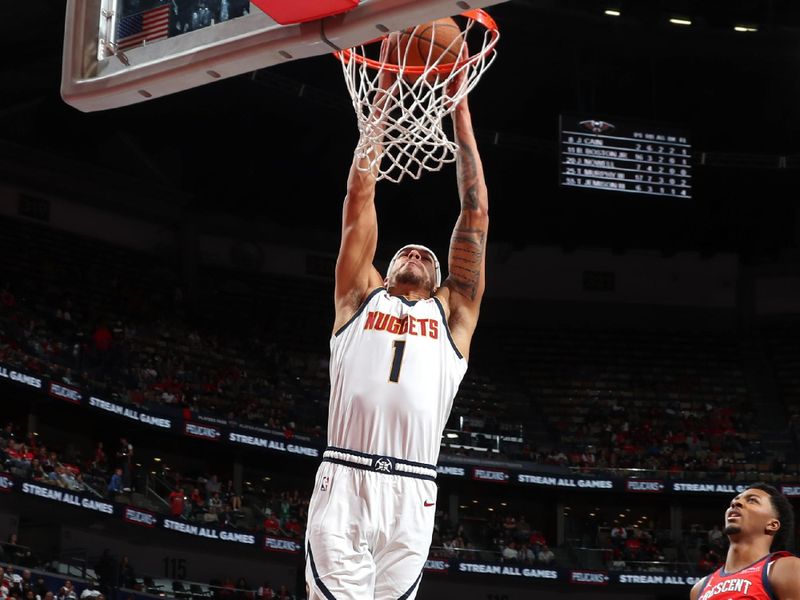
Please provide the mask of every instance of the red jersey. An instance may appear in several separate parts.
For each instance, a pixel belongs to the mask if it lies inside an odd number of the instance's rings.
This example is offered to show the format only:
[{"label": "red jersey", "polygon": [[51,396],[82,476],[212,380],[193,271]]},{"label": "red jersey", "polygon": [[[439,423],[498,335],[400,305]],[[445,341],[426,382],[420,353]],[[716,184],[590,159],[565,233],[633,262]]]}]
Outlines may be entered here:
[{"label": "red jersey", "polygon": [[776,552],[767,555],[749,566],[732,573],[726,573],[722,567],[707,577],[698,595],[698,600],[774,600],[774,596],[768,579],[769,567],[774,561],[786,556],[793,556],[788,552]]}]

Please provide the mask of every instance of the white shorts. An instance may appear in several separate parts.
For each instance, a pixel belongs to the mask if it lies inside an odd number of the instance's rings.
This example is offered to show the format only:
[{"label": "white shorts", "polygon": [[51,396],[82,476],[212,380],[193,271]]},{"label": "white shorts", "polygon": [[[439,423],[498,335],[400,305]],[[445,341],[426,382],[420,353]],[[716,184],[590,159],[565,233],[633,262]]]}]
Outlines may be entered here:
[{"label": "white shorts", "polygon": [[314,491],[310,502],[306,538],[306,580],[309,590],[309,600],[411,600],[415,598],[429,551],[434,523],[437,488],[434,467],[424,465],[418,471],[428,472],[431,468],[434,476],[421,479],[419,474],[399,474],[404,465],[396,464],[392,458],[387,475],[386,458],[375,457],[371,464],[351,466],[344,461],[328,462],[329,451],[317,472]]}]

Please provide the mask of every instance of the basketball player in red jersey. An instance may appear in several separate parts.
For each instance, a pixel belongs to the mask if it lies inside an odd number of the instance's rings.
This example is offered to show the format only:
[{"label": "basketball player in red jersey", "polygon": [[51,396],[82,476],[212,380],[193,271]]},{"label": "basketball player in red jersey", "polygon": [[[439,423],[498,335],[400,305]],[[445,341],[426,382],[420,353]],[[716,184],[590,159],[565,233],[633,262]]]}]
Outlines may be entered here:
[{"label": "basketball player in red jersey", "polygon": [[690,600],[800,600],[800,559],[785,551],[794,533],[794,513],[789,500],[774,487],[764,483],[755,483],[735,497],[726,512],[724,533],[728,536],[730,544],[724,566],[696,583],[690,593]]}]

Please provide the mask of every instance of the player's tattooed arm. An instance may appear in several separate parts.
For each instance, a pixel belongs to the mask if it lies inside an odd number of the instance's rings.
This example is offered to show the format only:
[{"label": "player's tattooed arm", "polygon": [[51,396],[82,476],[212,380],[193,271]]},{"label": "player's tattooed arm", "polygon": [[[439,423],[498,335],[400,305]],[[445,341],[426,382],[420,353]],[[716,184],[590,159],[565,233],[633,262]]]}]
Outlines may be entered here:
[{"label": "player's tattooed arm", "polygon": [[468,107],[465,99],[454,111],[454,125],[456,138],[459,148],[456,158],[458,187],[460,198],[461,210],[451,238],[449,261],[449,282],[451,290],[469,303],[479,303],[483,292],[486,239],[488,227],[488,195]]},{"label": "player's tattooed arm", "polygon": [[474,228],[457,225],[451,239],[449,272],[453,291],[471,301],[476,299],[481,281],[483,257],[485,249],[486,231],[480,228]]}]

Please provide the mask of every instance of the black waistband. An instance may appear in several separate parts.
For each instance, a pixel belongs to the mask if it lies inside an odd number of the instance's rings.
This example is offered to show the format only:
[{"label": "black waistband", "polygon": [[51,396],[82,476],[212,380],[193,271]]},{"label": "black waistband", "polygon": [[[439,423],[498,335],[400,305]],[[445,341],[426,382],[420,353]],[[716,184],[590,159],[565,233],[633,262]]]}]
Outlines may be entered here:
[{"label": "black waistband", "polygon": [[323,454],[323,461],[339,464],[373,472],[414,478],[432,481],[436,480],[437,469],[435,465],[409,461],[393,457],[365,453],[357,451],[328,446]]}]

